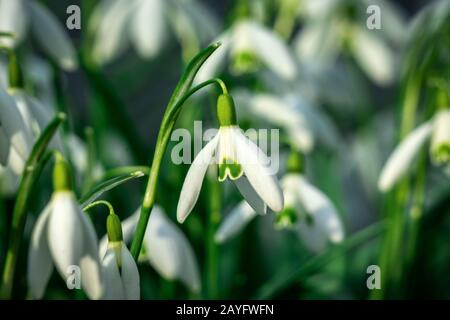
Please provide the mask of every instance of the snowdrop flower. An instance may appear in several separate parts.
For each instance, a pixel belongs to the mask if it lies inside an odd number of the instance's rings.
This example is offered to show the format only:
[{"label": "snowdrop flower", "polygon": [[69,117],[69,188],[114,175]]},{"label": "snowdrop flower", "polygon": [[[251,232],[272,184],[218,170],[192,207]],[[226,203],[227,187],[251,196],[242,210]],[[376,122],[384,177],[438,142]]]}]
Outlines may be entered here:
[{"label": "snowdrop flower", "polygon": [[108,244],[107,249],[102,261],[102,265],[104,285],[104,294],[103,299],[108,300],[140,300],[139,272],[133,257],[124,243],[120,221],[117,215],[110,213],[107,219]]},{"label": "snowdrop flower", "polygon": [[62,278],[67,281],[72,266],[79,266],[81,273],[81,285],[90,299],[99,299],[102,295],[102,288],[100,264],[98,253],[98,246],[97,237],[93,226],[86,214],[82,211],[70,186],[69,169],[68,163],[63,159],[61,155],[57,155],[53,174],[54,192],[50,201],[37,220],[32,233],[28,257],[28,284],[33,298],[39,299],[43,296],[54,265]]},{"label": "snowdrop flower", "polygon": [[[154,206],[151,213],[144,239],[144,249],[139,261],[148,261],[159,274],[164,278],[170,280],[179,280],[193,292],[199,292],[201,287],[200,272],[193,250],[188,240],[179,228],[167,217],[162,208],[158,206]],[[140,211],[140,207],[135,213],[122,223],[123,237],[125,243],[130,243],[138,222]],[[104,256],[107,249],[107,239],[105,236],[100,243],[100,256]]]},{"label": "snowdrop flower", "polygon": [[302,152],[309,153],[314,147],[318,139],[331,147],[337,145],[337,131],[328,117],[320,110],[318,106],[312,105],[309,101],[298,94],[287,94],[280,96],[272,94],[263,93],[251,94],[244,90],[240,90],[233,93],[237,103],[246,106],[239,115],[241,118],[250,119],[258,118],[267,123],[283,128],[291,143]]},{"label": "snowdrop flower", "polygon": [[450,161],[450,109],[445,109],[436,113],[431,120],[424,123],[408,134],[400,144],[396,148],[389,157],[381,172],[378,183],[379,190],[383,192],[387,192],[404,177],[408,174],[412,167],[414,161],[422,148],[431,138],[430,153],[432,161],[435,165],[449,165]]},{"label": "snowdrop flower", "polygon": [[[288,173],[282,178],[281,182],[285,199],[285,208],[276,215],[276,229],[288,229],[296,232],[302,240],[304,244],[310,251],[319,252],[323,250],[328,243],[340,243],[344,238],[344,229],[338,213],[331,201],[319,190],[315,187],[299,172],[298,167],[294,170],[290,164],[290,171],[296,171]],[[230,212],[219,227],[215,236],[215,240],[219,243],[225,242],[240,232],[257,214],[248,204],[242,202]]]},{"label": "snowdrop flower", "polygon": [[0,45],[6,46],[10,48],[16,47],[25,39],[27,32],[31,32],[43,51],[53,59],[64,69],[69,71],[77,68],[77,61],[75,51],[67,35],[64,30],[64,27],[60,25],[55,16],[44,6],[37,1],[31,0],[0,0],[0,30],[7,32],[15,33],[15,38],[0,38]]},{"label": "snowdrop flower", "polygon": [[232,64],[232,72],[239,74],[256,70],[261,62],[272,71],[283,79],[292,80],[297,76],[297,66],[288,48],[280,37],[255,21],[246,19],[237,21],[230,29],[216,39],[222,43],[221,47],[212,54],[199,70],[195,82],[199,83],[215,77],[220,71],[224,65],[227,57],[231,58]]},{"label": "snowdrop flower", "polygon": [[8,166],[15,174],[20,175],[30,152],[34,141],[33,136],[29,129],[26,125],[13,99],[0,87],[0,166]]},{"label": "snowdrop flower", "polygon": [[160,53],[167,40],[169,28],[174,30],[183,45],[198,44],[199,41],[210,40],[217,29],[214,19],[208,11],[196,1],[192,0],[133,0],[129,1],[115,0],[103,0],[97,7],[92,16],[89,27],[90,32],[94,34],[93,56],[95,61],[101,64],[105,64],[111,61],[124,52],[130,42],[142,58],[152,58]]},{"label": "snowdrop flower", "polygon": [[228,179],[234,182],[248,203],[257,211],[262,214],[266,213],[268,207],[274,211],[279,211],[283,209],[283,195],[275,175],[270,171],[269,160],[260,148],[244,135],[237,124],[234,103],[230,95],[224,93],[218,97],[217,111],[220,127],[217,134],[206,145],[195,158],[188,172],[182,187],[177,208],[177,221],[183,223],[194,207],[199,196],[201,188],[208,166],[217,160],[219,182]]},{"label": "snowdrop flower", "polygon": [[[294,41],[294,46],[301,61],[315,64],[330,65],[336,62],[338,55],[348,49],[348,53],[352,55],[361,68],[371,80],[380,85],[390,85],[395,79],[395,56],[390,44],[399,45],[404,41],[404,34],[401,30],[405,29],[404,17],[398,9],[386,1],[379,0],[375,2],[371,1],[356,2],[352,1],[318,1],[326,4],[327,9],[318,14],[318,10],[312,10],[313,14],[307,18],[307,23]],[[382,29],[378,30],[369,30],[366,25],[367,16],[366,11],[369,5],[375,5],[380,7],[383,14]],[[360,12],[365,14],[355,17],[346,15],[350,12]]]}]

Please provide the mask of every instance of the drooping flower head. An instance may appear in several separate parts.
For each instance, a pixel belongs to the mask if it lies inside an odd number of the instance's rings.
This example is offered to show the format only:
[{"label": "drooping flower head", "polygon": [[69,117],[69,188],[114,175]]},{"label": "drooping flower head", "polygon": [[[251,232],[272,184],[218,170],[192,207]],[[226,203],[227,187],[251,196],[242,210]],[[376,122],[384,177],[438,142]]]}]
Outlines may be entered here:
[{"label": "drooping flower head", "polygon": [[[160,206],[155,205],[152,210],[144,238],[144,248],[138,260],[140,262],[147,262],[164,278],[171,281],[175,280],[179,280],[190,290],[195,293],[199,292],[201,288],[201,281],[199,267],[192,247],[188,240],[181,230],[168,218]],[[132,216],[123,221],[122,226],[124,243],[130,243],[137,226],[140,212],[139,207]],[[106,236],[101,239],[99,251],[101,257],[104,257],[108,247],[108,240]]]},{"label": "drooping flower head", "polygon": [[69,71],[74,70],[77,66],[76,52],[69,39],[64,29],[57,20],[57,18],[43,5],[39,1],[31,0],[0,0],[0,31],[10,32],[14,34],[14,38],[4,38],[0,39],[0,45],[12,48],[17,47],[26,38],[27,33],[31,33],[42,50],[46,53],[64,69]]},{"label": "drooping flower head", "polygon": [[260,214],[265,214],[268,208],[276,212],[283,209],[283,195],[275,175],[269,168],[270,161],[261,149],[243,134],[237,123],[234,103],[232,97],[227,94],[223,94],[218,97],[217,106],[218,121],[220,126],[218,132],[196,156],[188,172],[181,191],[177,209],[177,219],[182,224],[192,210],[199,196],[203,180],[209,165],[214,163],[218,165],[218,181],[230,180],[234,182],[248,203]]},{"label": "drooping flower head", "polygon": [[98,243],[96,234],[93,226],[87,215],[82,211],[70,185],[70,173],[68,164],[61,155],[57,155],[53,175],[54,192],[50,201],[36,221],[32,234],[28,257],[28,284],[33,298],[39,299],[43,296],[54,266],[62,278],[67,281],[73,268],[79,268],[81,285],[90,299],[99,299],[102,295],[102,287],[100,265],[98,254]]},{"label": "drooping flower head", "polygon": [[[297,156],[293,157],[290,156],[288,160],[288,173],[281,179],[281,183],[284,195],[285,202],[284,209],[276,213],[275,220],[275,229],[287,229],[296,232],[307,249],[314,252],[320,252],[330,243],[338,243],[342,241],[344,237],[344,229],[338,213],[334,206],[327,196],[309,182],[301,172],[303,165]],[[223,243],[239,233],[257,214],[253,208],[243,201],[234,208],[226,217],[220,226],[215,236],[216,242]]]},{"label": "drooping flower head", "polygon": [[384,192],[388,191],[410,172],[413,166],[415,160],[425,144],[427,144],[431,138],[430,152],[432,163],[439,166],[450,166],[450,111],[447,107],[436,113],[430,120],[422,124],[406,136],[401,143],[397,146],[389,157],[381,172],[378,183],[378,187],[380,191]]},{"label": "drooping flower head", "polygon": [[135,262],[127,247],[123,241],[122,228],[118,216],[111,212],[107,219],[108,244],[106,252],[102,260],[102,266],[104,286],[104,292],[103,299],[110,300],[138,300],[140,297],[139,273]]}]

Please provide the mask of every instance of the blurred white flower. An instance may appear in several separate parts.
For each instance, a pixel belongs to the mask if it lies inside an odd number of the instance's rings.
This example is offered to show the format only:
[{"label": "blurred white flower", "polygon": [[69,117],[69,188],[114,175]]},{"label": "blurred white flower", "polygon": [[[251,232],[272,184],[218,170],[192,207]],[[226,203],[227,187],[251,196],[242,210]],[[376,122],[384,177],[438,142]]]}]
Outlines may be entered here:
[{"label": "blurred white flower", "polygon": [[256,118],[270,124],[281,127],[285,132],[294,146],[305,153],[309,153],[314,147],[317,139],[329,146],[334,147],[337,145],[338,136],[336,128],[328,117],[316,106],[298,94],[294,93],[288,94],[281,96],[265,93],[259,93],[253,94],[244,90],[232,92],[238,104],[245,106],[245,108],[239,108],[243,112],[238,115],[242,119],[252,120]]},{"label": "blurred white flower", "polygon": [[252,71],[258,68],[260,62],[276,74],[281,77],[288,80],[293,80],[297,74],[297,65],[287,46],[280,37],[262,25],[255,21],[249,20],[240,20],[215,40],[222,42],[221,47],[212,54],[202,66],[197,74],[195,81],[197,83],[205,81],[218,75],[225,64],[227,58],[230,58],[232,63],[232,72],[237,73],[242,73]]},{"label": "blurred white flower", "polygon": [[[88,167],[88,152],[87,147],[85,143],[81,138],[74,134],[70,132],[65,138],[65,144],[67,147],[67,157],[70,158],[71,162],[74,167],[75,171],[75,178],[78,184],[81,184],[85,174]],[[94,166],[93,172],[92,172],[94,180],[101,178],[104,172],[104,168],[100,162],[97,162]]]},{"label": "blurred white flower", "polygon": [[[302,241],[308,249],[314,252],[319,252],[323,250],[328,243],[340,243],[344,238],[344,229],[338,213],[330,200],[319,190],[309,183],[305,177],[300,174],[291,173],[284,176],[281,181],[282,186],[285,199],[285,207],[283,211],[277,214],[277,224],[279,228],[288,228],[297,232]],[[256,215],[255,211],[244,202],[240,202],[226,217],[220,226],[215,236],[215,240],[219,243],[223,243],[231,238],[241,231]]]},{"label": "blurred white flower", "polygon": [[35,98],[26,93],[24,90],[16,88],[12,88],[8,90],[8,92],[15,102],[18,109],[21,114],[24,121],[29,130],[32,134],[35,139],[39,136],[41,132],[51,121],[53,116],[52,111],[44,106]]},{"label": "blurred white flower", "polygon": [[[159,206],[154,206],[151,213],[144,239],[144,257],[155,269],[163,278],[170,280],[179,280],[193,292],[199,292],[201,288],[201,284],[199,268],[192,248],[188,240],[179,228],[170,220]],[[123,237],[125,243],[130,243],[138,222],[140,211],[140,207],[136,212],[122,223]],[[107,238],[105,235],[100,242],[100,256],[104,256],[107,249]]]},{"label": "blurred white flower", "polygon": [[[336,63],[339,53],[346,52],[353,57],[370,79],[379,85],[388,85],[394,82],[396,71],[395,55],[391,45],[399,45],[403,43],[404,37],[405,20],[402,13],[387,1],[379,0],[375,1],[318,1],[322,4],[326,4],[327,10],[311,10],[311,15],[306,17],[306,24],[294,41],[294,46],[301,62],[319,64],[327,66]],[[381,30],[368,30],[366,23],[367,16],[366,10],[369,5],[377,5],[382,9]],[[357,12],[356,16],[348,15],[348,12]],[[308,10],[303,11],[308,14]],[[313,1],[305,1],[308,3]]]},{"label": "blurred white flower", "polygon": [[0,45],[14,48],[23,42],[28,32],[32,33],[36,42],[40,45],[41,49],[59,64],[64,70],[74,70],[78,65],[75,50],[70,41],[62,25],[58,22],[56,18],[45,6],[34,0],[0,0],[0,30],[13,33],[16,37],[12,38],[1,37],[0,41]]},{"label": "blurred white flower", "polygon": [[[56,103],[55,94],[53,86],[53,71],[49,63],[45,60],[33,55],[27,55],[23,60],[23,69],[24,77],[33,89],[33,94],[41,103],[43,105],[51,110],[56,110]],[[7,88],[9,87],[8,78],[8,62],[6,57],[0,57],[0,86]]]},{"label": "blurred white flower", "polygon": [[208,166],[214,163],[218,164],[219,181],[223,181],[228,178],[234,182],[246,200],[258,213],[265,214],[267,210],[267,206],[274,211],[279,211],[283,209],[283,196],[279,185],[275,175],[270,173],[269,167],[270,161],[261,149],[243,134],[241,129],[236,125],[230,125],[228,126],[221,126],[216,136],[198,153],[189,169],[181,191],[177,209],[177,219],[181,224],[185,220],[192,210],[196,203],[200,193],[201,188]]},{"label": "blurred white flower", "polygon": [[28,157],[34,142],[33,135],[23,118],[13,99],[0,87],[0,165],[4,167],[8,166],[15,174],[19,175],[22,173],[24,165]]},{"label": "blurred white flower", "polygon": [[186,41],[190,45],[209,40],[213,37],[217,26],[213,17],[197,0],[132,0],[128,1],[116,0],[103,0],[96,8],[92,16],[89,26],[89,31],[94,34],[93,58],[97,63],[106,64],[124,52],[131,42],[139,55],[145,58],[152,58],[160,53],[167,40],[170,28],[173,30],[182,43]]},{"label": "blurred white flower", "polygon": [[72,191],[55,191],[50,201],[37,220],[32,234],[28,257],[28,282],[33,298],[40,299],[43,295],[53,269],[54,264],[58,272],[63,279],[67,280],[70,275],[69,268],[77,265],[81,271],[81,285],[90,299],[99,299],[102,295],[102,286],[97,237],[93,226],[88,217],[81,209]]},{"label": "blurred white flower", "polygon": [[391,190],[393,186],[409,173],[413,165],[414,161],[424,145],[431,139],[430,151],[432,162],[437,165],[447,165],[450,161],[450,110],[446,109],[440,111],[434,115],[432,119],[422,124],[406,136],[401,143],[397,146],[389,157],[381,172],[378,183],[378,187],[380,191],[385,192]]}]

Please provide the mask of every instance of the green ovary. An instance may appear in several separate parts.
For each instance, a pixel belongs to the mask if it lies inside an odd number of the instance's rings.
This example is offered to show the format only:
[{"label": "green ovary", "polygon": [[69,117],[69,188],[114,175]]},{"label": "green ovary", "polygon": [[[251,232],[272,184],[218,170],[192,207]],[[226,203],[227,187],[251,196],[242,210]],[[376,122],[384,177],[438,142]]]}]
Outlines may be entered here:
[{"label": "green ovary", "polygon": [[242,51],[244,52],[240,52],[234,56],[232,64],[232,72],[236,74],[240,74],[249,73],[256,71],[261,65],[260,61],[254,53],[250,51]]},{"label": "green ovary", "polygon": [[234,161],[227,159],[225,159],[219,164],[218,169],[219,177],[219,181],[224,181],[227,177],[231,180],[235,180],[241,177],[243,173],[243,170],[240,164]]},{"label": "green ovary", "polygon": [[287,207],[281,211],[276,214],[275,224],[276,228],[281,229],[291,228],[296,224],[298,220],[298,216],[296,211],[292,208],[291,207]]},{"label": "green ovary", "polygon": [[432,153],[433,159],[436,163],[440,165],[444,165],[450,163],[450,144],[441,144],[435,148]]}]

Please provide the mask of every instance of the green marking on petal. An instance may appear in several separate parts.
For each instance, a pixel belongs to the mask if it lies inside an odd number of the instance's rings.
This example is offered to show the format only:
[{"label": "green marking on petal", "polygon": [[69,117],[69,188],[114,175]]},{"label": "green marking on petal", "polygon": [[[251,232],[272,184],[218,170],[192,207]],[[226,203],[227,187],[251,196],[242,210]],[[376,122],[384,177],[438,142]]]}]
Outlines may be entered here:
[{"label": "green marking on petal", "polygon": [[439,165],[444,165],[450,163],[450,145],[448,144],[441,144],[435,148],[432,153],[433,160]]},{"label": "green marking on petal", "polygon": [[218,173],[218,181],[223,182],[227,177],[231,180],[236,180],[242,176],[243,175],[243,171],[242,166],[238,163],[234,161],[225,159],[224,161],[219,164]]},{"label": "green marking on petal", "polygon": [[261,63],[257,56],[252,52],[250,51],[242,51],[244,52],[240,52],[234,56],[231,69],[233,73],[238,74],[242,74],[254,72],[260,68],[261,67]]},{"label": "green marking on petal", "polygon": [[276,229],[286,229],[291,228],[295,225],[298,220],[298,215],[296,211],[291,207],[286,207],[281,211],[276,214],[275,225]]}]

